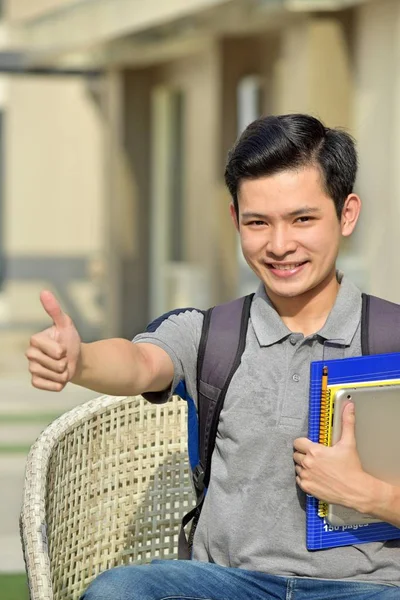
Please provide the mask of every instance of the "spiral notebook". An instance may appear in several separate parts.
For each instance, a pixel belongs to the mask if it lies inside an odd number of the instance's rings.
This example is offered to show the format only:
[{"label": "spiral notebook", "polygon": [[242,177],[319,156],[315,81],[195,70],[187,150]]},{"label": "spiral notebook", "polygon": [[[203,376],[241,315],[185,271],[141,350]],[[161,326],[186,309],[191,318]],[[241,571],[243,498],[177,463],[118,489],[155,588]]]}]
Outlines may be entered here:
[{"label": "spiral notebook", "polygon": [[[353,387],[385,385],[390,386],[400,384],[400,353],[364,356],[345,359],[318,361],[311,363],[310,378],[309,426],[308,437],[313,441],[330,445],[332,429],[332,403],[335,391],[347,387]],[[307,496],[306,509],[306,542],[308,550],[318,550],[326,548],[366,543],[376,541],[385,541],[395,539],[400,539],[400,529],[383,522],[364,523],[339,526],[332,526],[327,519],[328,506],[311,496]],[[327,366],[327,387],[323,389],[323,368]]]}]

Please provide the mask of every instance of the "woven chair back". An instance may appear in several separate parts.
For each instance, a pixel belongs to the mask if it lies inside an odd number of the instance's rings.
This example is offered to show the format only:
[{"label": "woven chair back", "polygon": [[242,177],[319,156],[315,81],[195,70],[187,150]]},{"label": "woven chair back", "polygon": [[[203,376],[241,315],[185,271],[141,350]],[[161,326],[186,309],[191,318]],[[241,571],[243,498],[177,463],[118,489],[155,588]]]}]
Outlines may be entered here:
[{"label": "woven chair back", "polygon": [[80,418],[69,426],[56,441],[49,456],[45,494],[45,514],[53,600],[76,600],[94,577],[101,572],[116,566],[130,563],[141,564],[150,562],[154,558],[171,559],[177,557],[177,539],[181,517],[193,506],[194,499],[187,456],[187,436],[186,403],[176,397],[164,405],[152,405],[139,397],[122,399]]}]

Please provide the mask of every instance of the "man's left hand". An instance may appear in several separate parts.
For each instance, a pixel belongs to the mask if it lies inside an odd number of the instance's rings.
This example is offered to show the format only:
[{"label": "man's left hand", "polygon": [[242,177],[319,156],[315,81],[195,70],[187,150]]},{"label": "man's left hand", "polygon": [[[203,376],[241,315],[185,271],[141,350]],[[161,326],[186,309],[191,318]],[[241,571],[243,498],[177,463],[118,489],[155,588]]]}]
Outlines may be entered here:
[{"label": "man's left hand", "polygon": [[356,446],[355,431],[355,413],[353,404],[349,403],[344,408],[342,418],[342,434],[340,439],[333,447],[327,447],[321,444],[312,442],[306,438],[297,438],[294,443],[294,456],[297,483],[304,492],[326,502],[337,504],[361,510],[363,506],[363,496],[368,496],[368,489],[372,484],[371,477],[363,471]]}]

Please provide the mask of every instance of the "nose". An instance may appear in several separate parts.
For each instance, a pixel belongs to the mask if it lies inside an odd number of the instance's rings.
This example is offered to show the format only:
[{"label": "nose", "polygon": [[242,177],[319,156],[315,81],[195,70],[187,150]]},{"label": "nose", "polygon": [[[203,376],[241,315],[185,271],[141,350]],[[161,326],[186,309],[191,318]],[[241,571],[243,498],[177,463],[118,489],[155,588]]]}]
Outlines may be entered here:
[{"label": "nose", "polygon": [[297,248],[297,244],[290,229],[283,225],[281,226],[271,227],[269,239],[267,245],[267,252],[276,257],[281,258],[288,254],[295,252]]}]

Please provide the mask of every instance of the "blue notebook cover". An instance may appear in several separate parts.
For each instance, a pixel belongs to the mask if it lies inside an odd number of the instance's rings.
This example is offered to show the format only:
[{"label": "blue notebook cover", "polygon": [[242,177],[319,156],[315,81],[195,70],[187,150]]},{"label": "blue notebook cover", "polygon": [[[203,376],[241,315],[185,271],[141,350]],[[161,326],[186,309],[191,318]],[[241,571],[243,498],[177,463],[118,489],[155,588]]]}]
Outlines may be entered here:
[{"label": "blue notebook cover", "polygon": [[[400,353],[393,353],[323,361],[316,361],[311,363],[310,372],[310,393],[308,438],[315,442],[319,440],[321,394],[322,369],[325,364],[328,368],[328,385],[335,385],[343,383],[350,383],[396,379],[400,379]],[[345,526],[333,527],[323,518],[318,516],[318,500],[311,496],[307,495],[306,508],[306,543],[308,551],[378,541],[385,541],[400,538],[400,529],[387,523],[374,523],[357,526]]]}]

